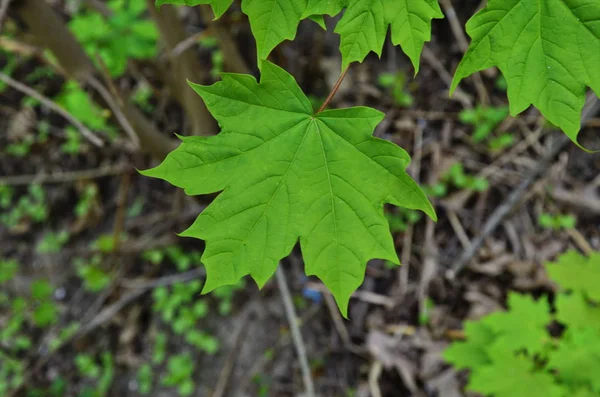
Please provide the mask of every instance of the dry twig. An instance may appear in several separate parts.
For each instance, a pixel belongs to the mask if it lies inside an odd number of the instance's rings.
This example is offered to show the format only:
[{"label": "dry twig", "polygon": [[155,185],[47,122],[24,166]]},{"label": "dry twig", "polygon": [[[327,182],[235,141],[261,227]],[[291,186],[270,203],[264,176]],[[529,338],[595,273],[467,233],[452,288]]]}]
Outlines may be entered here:
[{"label": "dry twig", "polygon": [[38,184],[51,183],[64,183],[87,179],[93,179],[121,174],[130,168],[130,165],[124,164],[119,164],[115,165],[104,166],[94,169],[75,171],[66,171],[58,173],[45,173],[0,177],[0,185],[13,185],[11,186],[28,185],[34,183]]},{"label": "dry twig", "polygon": [[1,0],[0,5],[0,32],[2,29],[3,21],[9,6],[11,0]]},{"label": "dry twig", "polygon": [[306,349],[298,323],[298,319],[283,269],[281,264],[279,264],[276,273],[277,282],[282,296],[284,306],[292,337],[301,368],[306,394],[307,397],[315,397],[314,385],[307,357]]},{"label": "dry twig", "polygon": [[[537,164],[528,174],[524,180],[514,189],[504,202],[497,207],[492,213],[484,225],[480,234],[471,241],[471,247],[464,250],[462,254],[447,272],[446,277],[453,280],[464,268],[478,252],[485,240],[514,208],[532,184],[548,169],[551,162],[554,158],[566,145],[570,140],[563,132],[558,137],[547,154]],[[597,112],[600,107],[600,102],[594,94],[588,94],[581,120],[582,125]]]},{"label": "dry twig", "polygon": [[24,84],[13,79],[0,71],[0,79],[8,85],[17,90],[37,100],[47,107],[63,117],[79,130],[83,136],[96,146],[103,147],[104,145],[103,141],[95,135],[76,118],[70,113],[51,100]]}]

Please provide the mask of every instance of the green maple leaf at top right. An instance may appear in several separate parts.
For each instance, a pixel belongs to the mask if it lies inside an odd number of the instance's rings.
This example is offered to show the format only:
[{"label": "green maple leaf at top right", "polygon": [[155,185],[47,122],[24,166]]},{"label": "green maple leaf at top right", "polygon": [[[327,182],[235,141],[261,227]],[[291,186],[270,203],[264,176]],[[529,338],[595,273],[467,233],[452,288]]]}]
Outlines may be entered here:
[{"label": "green maple leaf at top right", "polygon": [[596,94],[600,94],[600,0],[490,0],[486,7],[470,19],[466,26],[467,32],[472,39],[469,49],[458,66],[451,88],[453,92],[462,79],[478,71],[497,65],[508,81],[508,94],[511,114],[516,115],[534,104],[548,120],[559,127],[576,143],[580,127],[581,113],[585,100],[586,85],[590,87]]}]

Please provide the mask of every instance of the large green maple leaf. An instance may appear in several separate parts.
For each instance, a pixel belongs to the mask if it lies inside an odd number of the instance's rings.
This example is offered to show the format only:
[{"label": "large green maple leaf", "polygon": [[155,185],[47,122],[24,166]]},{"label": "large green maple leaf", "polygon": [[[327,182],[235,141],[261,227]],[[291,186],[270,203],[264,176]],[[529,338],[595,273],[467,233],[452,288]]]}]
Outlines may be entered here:
[{"label": "large green maple leaf", "polygon": [[[387,33],[390,28],[393,45],[400,45],[418,72],[420,55],[425,42],[431,39],[431,19],[444,17],[436,0],[242,0],[242,11],[248,16],[257,45],[258,60],[265,60],[275,47],[283,41],[294,39],[300,21],[307,18],[313,18],[319,21],[318,16],[339,14],[342,10],[347,9],[334,31],[341,36],[342,67],[346,67],[353,62],[362,62],[371,51],[380,55]],[[218,18],[232,4],[232,0],[157,0],[157,4],[167,3],[189,5],[210,4]]]},{"label": "large green maple leaf", "polygon": [[557,125],[576,143],[580,126],[581,113],[585,100],[586,85],[600,95],[600,16],[600,0],[490,0],[486,7],[469,20],[466,27],[472,41],[467,52],[458,67],[452,85],[452,91],[464,77],[495,65],[501,70],[507,80],[511,114],[516,115],[534,104],[548,120]]},{"label": "large green maple leaf", "polygon": [[366,261],[374,257],[399,262],[383,211],[384,203],[422,210],[435,220],[434,210],[425,195],[405,171],[410,159],[405,151],[393,143],[372,137],[373,128],[383,119],[383,114],[373,109],[361,107],[313,113],[310,101],[287,72],[271,63],[264,61],[260,84],[250,75],[223,74],[223,80],[211,86],[192,85],[220,124],[223,132],[213,137],[189,137],[156,168],[142,172],[146,175],[164,179],[193,195],[221,192],[182,235],[206,240],[206,247],[202,259],[207,269],[206,292],[223,285],[236,283],[243,276],[250,275],[260,287],[272,276],[280,260],[289,254],[299,238],[307,274],[319,277],[332,292],[342,312],[345,316],[350,295],[363,283]]}]

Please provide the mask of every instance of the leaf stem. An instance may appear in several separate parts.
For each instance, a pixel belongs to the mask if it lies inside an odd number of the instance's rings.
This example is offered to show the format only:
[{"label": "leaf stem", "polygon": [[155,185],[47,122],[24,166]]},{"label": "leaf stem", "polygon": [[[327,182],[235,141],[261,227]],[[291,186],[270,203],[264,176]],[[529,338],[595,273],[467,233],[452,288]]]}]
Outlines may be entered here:
[{"label": "leaf stem", "polygon": [[334,86],[332,90],[324,102],[316,113],[317,114],[322,112],[329,104],[339,89],[349,69],[349,64],[343,71]]}]

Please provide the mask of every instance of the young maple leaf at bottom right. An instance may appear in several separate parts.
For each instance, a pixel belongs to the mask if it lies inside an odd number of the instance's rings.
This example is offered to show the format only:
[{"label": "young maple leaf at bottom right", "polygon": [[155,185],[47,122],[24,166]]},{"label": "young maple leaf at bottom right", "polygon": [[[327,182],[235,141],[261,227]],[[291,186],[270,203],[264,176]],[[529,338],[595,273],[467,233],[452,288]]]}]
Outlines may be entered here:
[{"label": "young maple leaf at bottom right", "polygon": [[534,104],[548,120],[562,129],[576,144],[580,125],[581,112],[584,104],[586,87],[590,87],[600,95],[600,0],[490,0],[487,6],[470,19],[466,27],[472,41],[467,52],[458,67],[452,86],[453,91],[460,81],[473,73],[496,65],[503,72],[508,84],[508,94],[511,112],[514,116]]}]

